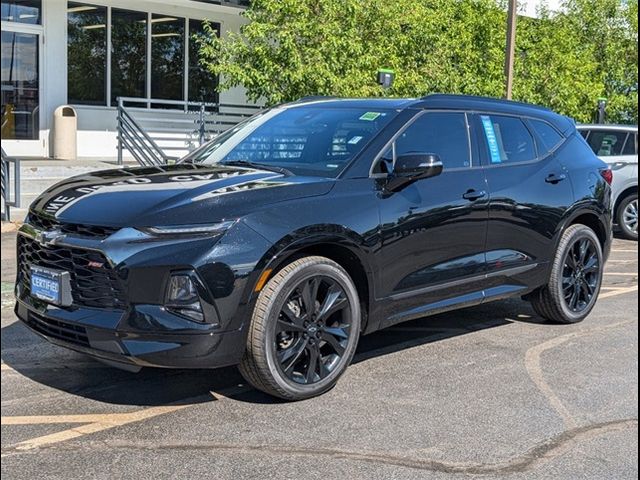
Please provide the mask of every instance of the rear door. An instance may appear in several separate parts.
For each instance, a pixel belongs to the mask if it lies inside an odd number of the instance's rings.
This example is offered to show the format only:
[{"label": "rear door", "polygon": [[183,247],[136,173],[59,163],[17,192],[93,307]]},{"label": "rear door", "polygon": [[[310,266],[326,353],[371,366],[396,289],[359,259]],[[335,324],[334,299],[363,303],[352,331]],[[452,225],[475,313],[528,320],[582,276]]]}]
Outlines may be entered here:
[{"label": "rear door", "polygon": [[554,155],[555,150],[562,147],[563,137],[548,123],[538,120],[529,120],[503,114],[478,113],[473,117],[479,133],[477,139],[485,168],[485,173],[490,194],[487,240],[487,287],[485,294],[487,299],[498,298],[544,283],[548,265],[554,254],[554,235],[566,208],[573,203],[573,190],[566,172]]},{"label": "rear door", "polygon": [[431,153],[439,156],[444,165],[443,174],[418,181],[398,192],[388,193],[382,187],[384,180],[378,181],[378,201],[381,218],[381,246],[376,255],[379,275],[376,290],[385,301],[381,301],[385,326],[456,305],[481,302],[485,268],[484,254],[488,215],[488,197],[483,169],[473,154],[469,136],[470,125],[465,112],[427,111],[419,116],[400,134],[380,160],[381,171],[391,171],[394,158],[406,153]]}]

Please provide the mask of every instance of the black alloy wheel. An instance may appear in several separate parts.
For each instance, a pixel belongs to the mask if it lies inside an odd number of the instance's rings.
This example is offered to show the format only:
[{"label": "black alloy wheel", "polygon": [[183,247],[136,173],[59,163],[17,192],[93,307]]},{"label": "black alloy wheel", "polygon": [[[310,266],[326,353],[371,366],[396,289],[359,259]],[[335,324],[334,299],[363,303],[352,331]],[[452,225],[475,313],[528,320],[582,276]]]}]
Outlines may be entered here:
[{"label": "black alloy wheel", "polygon": [[322,394],[332,388],[351,362],[359,339],[361,319],[360,301],[356,287],[348,274],[339,264],[325,257],[311,256],[294,260],[276,273],[261,290],[254,308],[248,334],[245,353],[240,366],[241,373],[253,386],[271,395],[288,400],[301,400]]},{"label": "black alloy wheel", "polygon": [[528,297],[537,313],[545,319],[559,323],[576,323],[584,320],[592,310],[597,300],[601,288],[604,265],[604,258],[600,241],[594,231],[586,225],[576,224],[569,226],[562,235],[553,261],[548,284],[531,293]]},{"label": "black alloy wheel", "polygon": [[562,285],[564,300],[567,306],[572,312],[579,313],[585,310],[591,304],[600,280],[600,270],[601,266],[597,248],[592,239],[587,237],[578,239],[568,250],[563,270]]},{"label": "black alloy wheel", "polygon": [[281,370],[286,377],[298,383],[307,384],[315,383],[327,377],[336,367],[345,353],[349,337],[351,309],[344,289],[332,278],[321,276],[315,276],[305,280],[295,287],[281,308],[276,327],[276,333],[273,347]]}]

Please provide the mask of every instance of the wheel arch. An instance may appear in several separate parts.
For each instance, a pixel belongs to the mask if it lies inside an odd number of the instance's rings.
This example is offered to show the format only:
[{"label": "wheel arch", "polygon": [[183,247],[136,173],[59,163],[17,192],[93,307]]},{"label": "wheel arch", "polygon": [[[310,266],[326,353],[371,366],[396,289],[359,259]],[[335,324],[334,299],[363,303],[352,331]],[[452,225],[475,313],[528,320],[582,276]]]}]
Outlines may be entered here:
[{"label": "wheel arch", "polygon": [[625,188],[625,189],[620,192],[615,200],[615,203],[613,208],[613,212],[614,218],[617,218],[618,209],[623,200],[629,196],[635,193],[636,195],[638,192],[638,185],[634,184]]},{"label": "wheel arch", "polygon": [[[554,251],[556,251],[563,234],[571,226],[577,224],[582,224],[592,229],[595,233],[599,240],[606,260],[611,242],[611,234],[612,230],[611,219],[609,215],[592,205],[588,207],[577,208],[570,212],[564,219],[557,231]],[[603,216],[608,220],[608,224],[603,220]]]},{"label": "wheel arch", "polygon": [[372,271],[363,246],[363,241],[357,234],[347,231],[342,227],[337,227],[340,232],[326,232],[300,236],[296,234],[286,236],[274,245],[263,257],[257,265],[251,280],[248,284],[250,288],[248,295],[248,304],[253,305],[265,283],[280,270],[293,261],[304,256],[320,256],[328,258],[334,261],[347,271],[354,283],[359,296],[362,310],[362,330],[366,330],[368,323],[369,314],[374,296],[373,290]]}]

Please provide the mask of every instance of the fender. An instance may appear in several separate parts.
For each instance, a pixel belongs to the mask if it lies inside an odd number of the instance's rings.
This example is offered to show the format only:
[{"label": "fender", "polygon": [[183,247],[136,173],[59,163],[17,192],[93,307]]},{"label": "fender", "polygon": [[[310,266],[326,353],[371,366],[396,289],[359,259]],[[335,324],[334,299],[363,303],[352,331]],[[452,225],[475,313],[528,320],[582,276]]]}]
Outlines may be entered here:
[{"label": "fender", "polygon": [[[582,200],[569,208],[565,213],[558,225],[554,234],[554,252],[557,251],[558,245],[562,236],[566,229],[574,223],[576,219],[584,215],[590,215],[594,221],[597,221],[604,232],[611,231],[611,225],[612,219],[610,207],[604,208],[595,200]],[[611,238],[604,239],[603,252],[606,261],[608,257],[611,243]],[[608,227],[604,221],[610,222]]]},{"label": "fender", "polygon": [[267,280],[289,260],[303,250],[317,246],[338,246],[346,249],[357,258],[364,270],[369,294],[369,300],[368,304],[369,310],[375,296],[372,269],[365,241],[360,235],[339,225],[312,225],[297,230],[283,237],[277,242],[265,253],[248,279],[244,296],[249,312],[260,294],[256,289],[259,281],[265,272],[272,271],[268,275]]}]

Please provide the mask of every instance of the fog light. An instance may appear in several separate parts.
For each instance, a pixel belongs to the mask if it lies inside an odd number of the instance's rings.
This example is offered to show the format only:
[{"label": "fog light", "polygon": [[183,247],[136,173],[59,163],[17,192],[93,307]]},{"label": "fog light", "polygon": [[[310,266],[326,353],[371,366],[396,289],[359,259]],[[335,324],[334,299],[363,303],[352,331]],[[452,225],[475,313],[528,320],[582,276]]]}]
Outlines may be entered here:
[{"label": "fog light", "polygon": [[187,274],[173,274],[170,279],[166,295],[165,306],[172,311],[195,321],[201,322],[205,321],[196,285],[191,275]]}]

